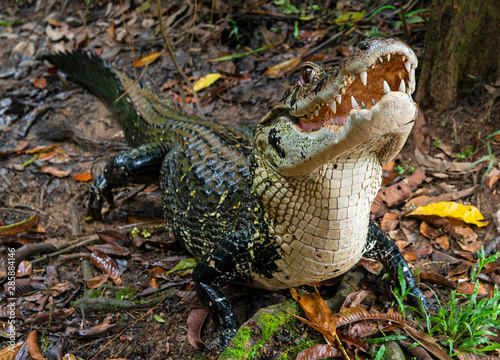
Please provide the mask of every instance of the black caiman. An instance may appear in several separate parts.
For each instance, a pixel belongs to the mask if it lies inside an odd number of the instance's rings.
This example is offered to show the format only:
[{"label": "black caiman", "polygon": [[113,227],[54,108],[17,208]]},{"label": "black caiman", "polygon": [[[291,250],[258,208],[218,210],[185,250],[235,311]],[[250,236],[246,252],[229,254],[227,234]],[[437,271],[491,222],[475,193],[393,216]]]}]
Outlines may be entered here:
[{"label": "black caiman", "polygon": [[418,108],[411,96],[415,88],[416,57],[410,47],[397,38],[371,38],[363,41],[335,68],[308,61],[300,68],[301,79],[287,91],[280,102],[258,123],[254,139],[229,127],[178,111],[164,98],[139,85],[131,78],[94,55],[81,52],[53,54],[43,57],[67,74],[69,78],[100,98],[118,118],[128,141],[134,148],[112,158],[90,189],[88,200],[90,215],[100,217],[104,200],[112,202],[112,189],[130,183],[160,182],[166,224],[185,248],[199,259],[193,277],[198,296],[220,326],[222,347],[236,334],[238,322],[232,307],[222,290],[226,283],[235,283],[271,290],[310,284],[339,276],[354,266],[362,256],[381,260],[394,276],[401,268],[414,301],[426,302],[399,250],[370,218],[370,207],[380,187],[382,166],[397,154],[405,142],[417,116]]}]

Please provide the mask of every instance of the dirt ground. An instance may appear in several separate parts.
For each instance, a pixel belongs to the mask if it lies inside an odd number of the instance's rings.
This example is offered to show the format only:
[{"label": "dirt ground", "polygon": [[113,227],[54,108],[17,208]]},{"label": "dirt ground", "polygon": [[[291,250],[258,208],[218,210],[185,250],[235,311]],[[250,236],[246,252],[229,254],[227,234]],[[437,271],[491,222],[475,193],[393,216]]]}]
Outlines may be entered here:
[{"label": "dirt ground", "polygon": [[[161,219],[160,191],[155,187],[129,186],[115,193],[116,202],[100,221],[87,221],[85,203],[90,181],[76,181],[74,175],[90,171],[94,179],[100,174],[108,158],[128,147],[116,120],[99,100],[52,72],[48,64],[37,60],[38,55],[77,47],[99,52],[104,59],[160,92],[181,109],[182,103],[175,67],[166,53],[145,69],[132,67],[133,60],[163,49],[163,42],[156,30],[158,21],[154,2],[148,10],[137,11],[146,1],[124,8],[115,2],[97,2],[87,7],[71,1],[57,2],[47,8],[26,2],[12,2],[0,11],[0,19],[23,19],[24,23],[0,27],[0,226],[17,223],[36,215],[36,225],[28,231],[1,239],[4,245],[19,247],[28,243],[46,243],[61,248],[95,236],[99,230],[113,229],[128,233],[132,241],[129,255],[121,261],[123,288],[144,291],[153,285],[153,268],[159,264],[170,269],[189,255],[176,245],[168,233],[154,232],[146,239],[130,232],[136,224]],[[391,213],[401,217],[400,223],[389,232],[393,240],[406,242],[405,253],[412,268],[420,268],[421,273],[435,273],[446,277],[466,259],[473,260],[473,250],[483,245],[493,252],[499,250],[500,180],[489,188],[483,180],[489,161],[482,162],[469,171],[471,164],[489,154],[488,149],[500,160],[500,137],[485,138],[500,129],[500,114],[494,96],[495,87],[470,79],[463,87],[458,106],[446,112],[425,109],[397,163],[403,175],[392,175],[399,179],[409,176],[412,168],[424,168],[426,176],[410,196],[377,210],[376,215],[379,222]],[[265,70],[283,60],[301,55],[335,34],[330,33],[318,40],[315,31],[326,28],[333,23],[304,23],[302,38],[292,38],[294,19],[265,15],[280,12],[272,3],[217,5],[211,22],[210,3],[202,3],[194,23],[194,5],[189,2],[172,2],[164,7],[170,39],[180,65],[188,76],[196,78],[208,73],[225,72],[226,77],[200,94],[201,109],[206,118],[233,126],[254,125],[280,98],[286,88],[297,80],[297,72],[275,79],[263,76]],[[48,349],[64,334],[70,336],[64,350],[86,359],[124,358],[144,359],[216,358],[216,352],[197,351],[187,340],[187,320],[192,308],[201,307],[197,302],[189,275],[162,274],[155,281],[158,285],[173,284],[176,291],[151,312],[145,310],[99,313],[78,308],[54,321],[20,322],[16,329],[23,341],[34,327]],[[404,217],[404,205],[409,199],[424,195],[435,197],[448,194],[451,200],[476,206],[490,223],[484,227],[472,227],[477,237],[463,244],[446,233],[446,244],[422,233],[422,220]],[[70,282],[68,290],[43,301],[39,298],[19,298],[20,310],[27,319],[45,308],[69,308],[69,302],[83,297],[82,262],[91,253],[82,245],[55,259],[60,282]],[[257,309],[289,299],[289,291],[267,292],[233,286],[228,289],[241,319],[248,319]],[[362,37],[361,33],[373,25],[368,23],[337,39],[318,52],[318,59],[334,66]],[[373,292],[372,302],[384,307],[393,301],[379,284],[389,284],[389,280],[368,274],[362,285]],[[255,49],[276,42],[280,43],[268,50],[224,62],[207,62],[220,56]],[[414,26],[411,36],[412,44],[421,60],[425,27]],[[47,279],[47,260],[33,264],[32,280],[43,282]],[[46,159],[26,150],[59,145],[64,151]],[[284,349],[295,346],[293,338],[275,340],[276,351],[268,358],[278,358]],[[79,331],[107,322],[115,327],[90,335],[81,335]],[[384,33],[404,36],[382,20],[375,24]],[[102,289],[102,297],[114,296],[119,289],[108,281],[109,287]],[[209,320],[202,334],[203,341],[211,337],[215,327]],[[59,177],[50,172],[49,166],[68,172],[67,176]],[[335,291],[334,286],[322,288],[322,296],[331,296]],[[183,109],[196,115],[198,109],[190,101]],[[496,270],[489,279],[491,285],[500,278]],[[456,199],[452,196],[472,188],[471,192]],[[129,21],[126,33],[123,26],[122,13]],[[493,160],[495,171],[500,171],[498,160]],[[358,9],[356,2],[348,2],[354,11]],[[378,8],[375,1],[368,9]]]}]

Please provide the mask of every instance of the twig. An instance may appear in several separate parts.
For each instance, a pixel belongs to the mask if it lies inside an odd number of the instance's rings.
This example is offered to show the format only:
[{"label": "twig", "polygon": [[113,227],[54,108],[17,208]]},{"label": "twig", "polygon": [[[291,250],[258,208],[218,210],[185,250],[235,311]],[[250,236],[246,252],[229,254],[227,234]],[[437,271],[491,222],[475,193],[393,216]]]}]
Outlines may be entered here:
[{"label": "twig", "polygon": [[93,235],[88,237],[88,238],[84,240],[67,247],[55,252],[39,258],[35,259],[30,262],[35,263],[36,263],[44,261],[52,257],[68,252],[81,246],[87,245],[99,240],[99,238],[97,235]]},{"label": "twig", "polygon": [[[194,96],[196,101],[196,105],[202,119],[204,119],[204,116],[200,106],[198,97],[196,93],[193,89],[193,87],[191,83],[185,74],[180,67],[176,59],[175,55],[171,46],[166,36],[162,18],[162,10],[160,0],[156,0],[159,23],[160,28],[162,37],[165,45],[177,70],[178,76],[182,85],[182,79],[186,83],[192,92]],[[185,106],[185,95],[182,86],[180,87],[182,100],[183,102],[183,106]]]},{"label": "twig", "polygon": [[402,0],[399,0],[400,10],[401,19],[402,23],[403,30],[404,36],[405,34],[406,41],[409,45],[410,41],[410,38],[409,33],[407,27],[403,5]]},{"label": "twig", "polygon": [[98,353],[93,356],[90,360],[92,360],[96,358],[106,347],[123,333],[138,322],[148,315],[154,310],[161,304],[162,304],[164,300],[168,298],[168,295],[167,295],[157,303],[154,307],[149,310],[142,316],[137,319],[115,336],[111,339],[100,349]]}]

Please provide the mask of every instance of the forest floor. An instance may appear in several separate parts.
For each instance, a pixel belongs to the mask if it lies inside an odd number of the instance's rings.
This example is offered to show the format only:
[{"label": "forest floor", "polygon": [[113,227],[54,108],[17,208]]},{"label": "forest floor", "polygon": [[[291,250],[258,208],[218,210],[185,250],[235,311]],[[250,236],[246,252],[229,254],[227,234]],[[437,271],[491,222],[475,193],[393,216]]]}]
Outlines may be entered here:
[{"label": "forest floor", "polygon": [[[50,244],[68,252],[53,257],[50,263],[42,258],[23,262],[18,270],[16,301],[18,340],[23,341],[36,328],[41,352],[70,353],[85,359],[155,359],[216,358],[218,351],[198,350],[191,343],[198,330],[188,319],[198,304],[189,273],[166,273],[180,261],[189,257],[168,234],[150,226],[162,222],[160,191],[157,187],[128,186],[115,194],[116,202],[100,221],[87,221],[85,199],[90,182],[100,174],[109,157],[128,147],[118,124],[106,107],[96,98],[61,77],[49,64],[36,60],[41,54],[78,48],[92,51],[163,95],[189,114],[200,114],[192,95],[184,88],[187,102],[184,106],[177,73],[160,36],[155,2],[137,0],[133,6],[112,2],[100,2],[56,1],[44,8],[41,2],[11,2],[0,13],[0,226],[27,222],[0,233],[0,263],[6,262],[7,246],[18,248],[26,244]],[[469,78],[460,91],[460,102],[449,111],[423,109],[408,141],[398,157],[385,170],[384,185],[372,209],[373,216],[399,245],[412,269],[420,269],[421,278],[444,302],[449,291],[443,284],[460,287],[462,293],[471,294],[469,271],[477,261],[476,252],[484,246],[487,255],[499,250],[500,236],[500,134],[487,137],[500,129],[498,93],[499,81]],[[364,37],[379,35],[405,38],[397,12],[398,2],[377,2],[340,1],[325,9],[325,4],[294,6],[287,2],[218,2],[197,4],[191,1],[171,1],[163,4],[163,17],[179,66],[194,81],[209,73],[224,74],[217,82],[197,94],[204,117],[233,127],[255,125],[298,79],[296,60],[283,67],[290,73],[270,78],[263,73],[286,59],[316,60],[334,66]],[[120,231],[132,239],[126,246],[130,254],[118,253],[122,284],[98,284],[99,297],[111,300],[100,311],[70,302],[85,298],[83,279],[91,253],[85,245],[98,242],[97,232],[107,229]],[[475,206],[489,223],[480,227],[445,217],[444,223],[435,216],[406,216],[413,208],[442,200]],[[291,298],[288,290],[269,292],[231,285],[227,290],[242,322],[261,308]],[[381,275],[372,263],[363,262],[366,275],[359,288],[371,291],[362,304],[385,312],[394,300],[387,288],[396,284]],[[313,330],[298,324],[295,332],[289,329],[274,337],[262,358],[294,358],[303,338]],[[426,12],[412,2],[404,10],[408,17],[409,43],[422,62]],[[161,285],[167,289],[159,305],[136,310],[114,310],[115,300],[149,299]],[[483,297],[493,292],[493,285],[500,282],[499,261],[489,265],[482,279],[480,291]],[[162,54],[146,67],[132,67],[134,61],[158,51]],[[209,319],[200,336],[205,342],[213,336],[215,326]],[[318,287],[322,296],[331,297],[337,288],[332,284]],[[413,187],[401,189],[401,182],[415,174]],[[117,234],[111,231],[107,239],[120,244]],[[209,61],[228,54],[229,61]],[[30,249],[26,261],[41,251]],[[5,301],[0,308],[0,317],[5,315]],[[245,56],[233,55],[253,51]],[[94,274],[102,273],[94,267]]]}]

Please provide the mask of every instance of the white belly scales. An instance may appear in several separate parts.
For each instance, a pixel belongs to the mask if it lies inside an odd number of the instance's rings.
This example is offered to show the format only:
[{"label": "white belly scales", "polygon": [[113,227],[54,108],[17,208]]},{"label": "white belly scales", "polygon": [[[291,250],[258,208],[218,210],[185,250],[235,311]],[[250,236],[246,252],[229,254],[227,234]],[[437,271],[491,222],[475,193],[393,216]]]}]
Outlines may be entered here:
[{"label": "white belly scales", "polygon": [[257,173],[254,190],[262,196],[270,217],[276,219],[273,224],[274,240],[280,247],[281,258],[275,262],[279,269],[270,280],[257,273],[250,273],[254,281],[252,286],[270,289],[279,289],[318,282],[341,275],[357,263],[361,256],[366,241],[371,203],[373,202],[381,183],[381,167],[377,159],[368,150],[355,156],[351,153],[349,157],[339,158],[336,163],[325,165],[307,179],[302,178],[294,181],[283,182],[275,176],[271,186],[263,180],[269,177],[269,173],[262,177],[263,181],[259,185]]}]

